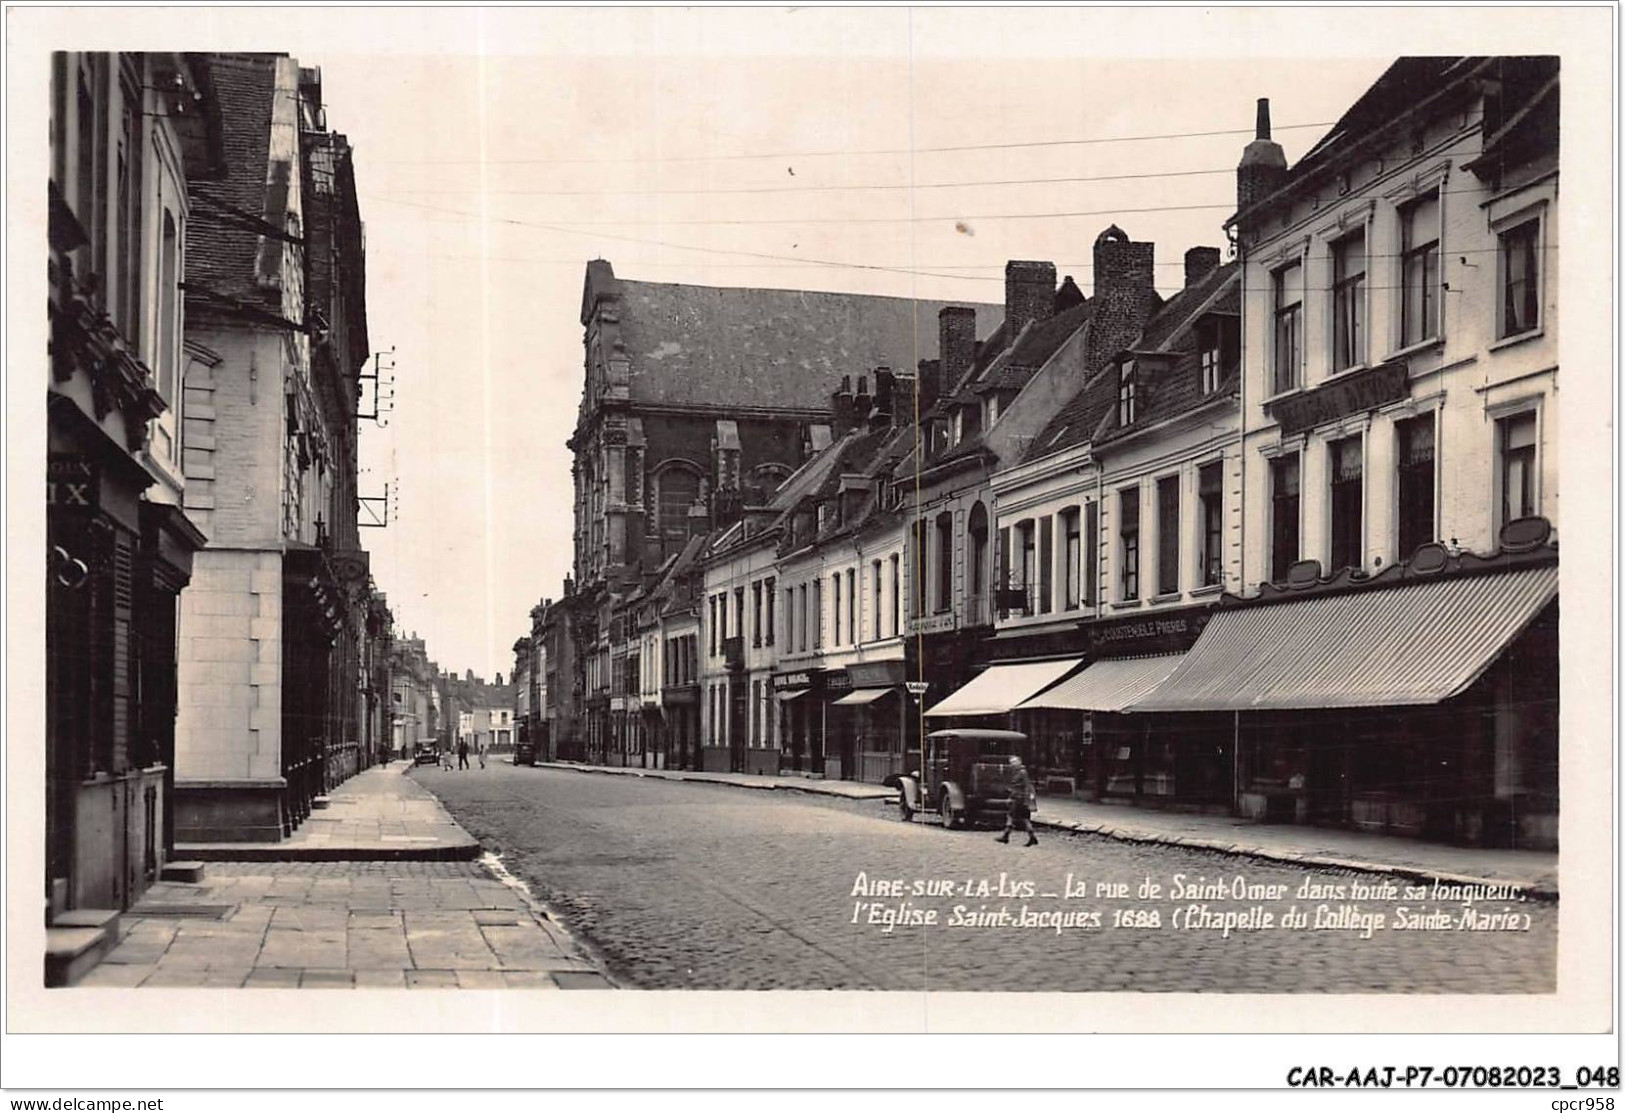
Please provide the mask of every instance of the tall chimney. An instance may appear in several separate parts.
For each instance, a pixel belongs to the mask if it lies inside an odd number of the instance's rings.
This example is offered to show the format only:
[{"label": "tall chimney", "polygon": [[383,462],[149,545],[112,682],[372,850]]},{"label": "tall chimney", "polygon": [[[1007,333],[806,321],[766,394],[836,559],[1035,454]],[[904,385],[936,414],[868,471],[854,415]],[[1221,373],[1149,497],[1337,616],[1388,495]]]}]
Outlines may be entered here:
[{"label": "tall chimney", "polygon": [[1133,344],[1158,304],[1154,278],[1154,243],[1132,241],[1121,228],[1111,225],[1098,236],[1094,244],[1094,303],[1089,332],[1088,366],[1092,369]]},{"label": "tall chimney", "polygon": [[836,439],[843,437],[852,429],[854,421],[854,398],[851,387],[851,375],[843,375],[839,389],[832,394],[833,434]]},{"label": "tall chimney", "polygon": [[974,309],[961,306],[945,306],[939,312],[939,372],[936,383],[930,385],[921,399],[922,412],[930,407],[939,397],[955,388],[961,379],[974,363],[976,352],[976,322]]},{"label": "tall chimney", "polygon": [[857,387],[853,400],[853,413],[854,425],[864,431],[868,431],[870,424],[870,418],[873,407],[873,399],[868,388],[868,377],[860,374],[857,378]]},{"label": "tall chimney", "polygon": [[1184,257],[1185,287],[1191,287],[1205,278],[1220,266],[1222,257],[1220,249],[1212,246],[1199,246],[1188,249]]},{"label": "tall chimney", "polygon": [[1005,274],[1005,316],[1006,336],[1012,343],[1028,323],[1045,320],[1053,315],[1056,290],[1056,270],[1052,262],[1011,260],[1007,264]]},{"label": "tall chimney", "polygon": [[1244,211],[1274,192],[1285,182],[1287,167],[1283,149],[1271,139],[1269,98],[1258,98],[1255,138],[1245,149],[1237,169],[1237,211]]},{"label": "tall chimney", "polygon": [[896,378],[889,367],[880,366],[875,369],[874,405],[876,413],[876,427],[886,427],[895,424],[897,419],[895,390]]}]

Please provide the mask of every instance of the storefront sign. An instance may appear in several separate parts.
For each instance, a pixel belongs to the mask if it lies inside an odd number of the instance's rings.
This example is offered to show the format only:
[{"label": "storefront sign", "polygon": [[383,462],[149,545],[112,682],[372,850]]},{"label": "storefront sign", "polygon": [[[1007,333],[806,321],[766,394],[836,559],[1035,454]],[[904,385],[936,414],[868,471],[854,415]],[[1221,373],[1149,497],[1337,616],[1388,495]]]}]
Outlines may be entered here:
[{"label": "storefront sign", "polygon": [[892,660],[855,663],[848,666],[846,671],[852,688],[882,688],[894,686],[905,681],[905,662],[899,658]]},{"label": "storefront sign", "polygon": [[818,686],[822,674],[818,672],[803,671],[777,674],[773,677],[774,690],[783,691],[814,688]]},{"label": "storefront sign", "polygon": [[1121,657],[1187,651],[1193,644],[1210,617],[1206,608],[1200,610],[1177,612],[1118,620],[1104,620],[1085,624],[1084,633],[1092,657]]},{"label": "storefront sign", "polygon": [[99,502],[99,477],[97,464],[82,456],[58,453],[49,455],[47,479],[47,504],[50,509],[89,512],[97,509]]},{"label": "storefront sign", "polygon": [[1308,391],[1282,399],[1269,405],[1271,415],[1279,424],[1282,435],[1290,435],[1358,413],[1369,411],[1409,396],[1408,366],[1400,360],[1334,379]]}]

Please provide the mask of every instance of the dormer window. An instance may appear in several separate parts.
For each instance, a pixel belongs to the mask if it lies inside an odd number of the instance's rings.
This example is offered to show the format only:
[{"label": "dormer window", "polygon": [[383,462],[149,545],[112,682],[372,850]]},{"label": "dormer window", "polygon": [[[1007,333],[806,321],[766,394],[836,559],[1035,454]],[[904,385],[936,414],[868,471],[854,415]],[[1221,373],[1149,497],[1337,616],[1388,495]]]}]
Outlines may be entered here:
[{"label": "dormer window", "polygon": [[988,398],[987,405],[987,419],[986,424],[990,427],[997,421],[1000,411],[1000,405],[998,395],[992,395]]},{"label": "dormer window", "polygon": [[964,439],[964,425],[965,411],[962,406],[954,412],[950,445],[957,446]]},{"label": "dormer window", "polygon": [[1210,323],[1203,326],[1200,331],[1200,359],[1201,393],[1207,395],[1215,393],[1219,388],[1221,380],[1219,330]]},{"label": "dormer window", "polygon": [[1125,428],[1135,421],[1135,400],[1136,396],[1135,363],[1129,362],[1119,366],[1118,399],[1118,425]]}]

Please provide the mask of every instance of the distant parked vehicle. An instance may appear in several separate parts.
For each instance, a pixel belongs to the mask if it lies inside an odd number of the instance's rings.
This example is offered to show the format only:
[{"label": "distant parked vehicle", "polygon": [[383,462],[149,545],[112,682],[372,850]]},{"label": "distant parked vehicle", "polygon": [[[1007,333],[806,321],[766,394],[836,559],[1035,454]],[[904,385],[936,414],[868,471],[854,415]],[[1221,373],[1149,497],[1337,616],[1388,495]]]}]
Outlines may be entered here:
[{"label": "distant parked vehicle", "polygon": [[898,777],[900,812],[906,822],[917,812],[935,810],[947,829],[979,823],[1002,824],[1012,803],[1009,756],[1014,754],[1030,762],[1030,744],[1026,735],[1012,731],[980,729],[934,731],[925,737],[924,769]]},{"label": "distant parked vehicle", "polygon": [[413,760],[413,765],[437,765],[441,762],[438,747],[434,744],[418,744]]},{"label": "distant parked vehicle", "polygon": [[528,739],[521,739],[515,743],[513,754],[513,764],[535,766],[537,758],[537,748],[533,742]]}]

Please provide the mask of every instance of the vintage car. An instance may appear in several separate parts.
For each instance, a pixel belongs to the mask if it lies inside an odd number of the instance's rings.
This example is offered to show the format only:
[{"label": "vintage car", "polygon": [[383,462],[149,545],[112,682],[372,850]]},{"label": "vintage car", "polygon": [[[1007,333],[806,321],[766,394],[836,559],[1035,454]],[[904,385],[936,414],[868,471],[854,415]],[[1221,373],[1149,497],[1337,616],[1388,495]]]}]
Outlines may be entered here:
[{"label": "vintage car", "polygon": [[981,822],[1002,824],[1011,804],[1009,757],[1016,754],[1026,763],[1031,757],[1028,736],[1014,731],[982,729],[932,731],[925,739],[923,770],[898,777],[901,817],[907,822],[917,812],[934,810],[948,829]]},{"label": "vintage car", "polygon": [[433,743],[418,743],[413,760],[414,765],[438,765],[440,761],[440,755],[437,745]]},{"label": "vintage car", "polygon": [[537,759],[537,749],[535,743],[527,736],[521,736],[515,744],[512,761],[515,766],[524,765],[535,766]]}]

